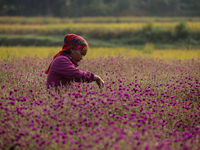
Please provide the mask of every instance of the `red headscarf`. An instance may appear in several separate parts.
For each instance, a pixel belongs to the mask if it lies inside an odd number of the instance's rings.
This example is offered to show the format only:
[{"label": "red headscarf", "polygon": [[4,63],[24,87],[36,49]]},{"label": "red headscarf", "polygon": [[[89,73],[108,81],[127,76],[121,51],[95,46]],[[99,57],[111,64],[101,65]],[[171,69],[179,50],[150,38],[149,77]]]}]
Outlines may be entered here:
[{"label": "red headscarf", "polygon": [[63,55],[63,52],[68,50],[72,48],[77,49],[75,50],[86,51],[86,53],[87,53],[89,46],[87,42],[83,37],[73,34],[67,34],[64,39],[64,43],[61,51],[54,56],[53,59],[50,64],[48,68],[45,72],[47,74],[48,74],[51,64],[55,58],[61,55]]}]

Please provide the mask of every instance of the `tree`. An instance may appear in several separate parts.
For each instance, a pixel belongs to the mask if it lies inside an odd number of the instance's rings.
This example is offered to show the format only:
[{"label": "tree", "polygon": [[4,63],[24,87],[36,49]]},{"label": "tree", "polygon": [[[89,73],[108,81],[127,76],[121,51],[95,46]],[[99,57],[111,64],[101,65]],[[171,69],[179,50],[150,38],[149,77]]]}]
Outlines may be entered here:
[{"label": "tree", "polygon": [[10,15],[12,16],[16,15],[23,16],[45,16],[68,17],[72,17],[93,16],[200,16],[200,0],[32,0],[34,1],[26,0],[0,0],[0,15]]}]

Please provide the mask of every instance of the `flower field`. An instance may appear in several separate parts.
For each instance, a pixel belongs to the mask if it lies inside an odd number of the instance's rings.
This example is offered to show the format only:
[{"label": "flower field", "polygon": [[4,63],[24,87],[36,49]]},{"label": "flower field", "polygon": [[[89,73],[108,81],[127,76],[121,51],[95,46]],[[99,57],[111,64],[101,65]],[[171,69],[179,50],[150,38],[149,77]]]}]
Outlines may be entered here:
[{"label": "flower field", "polygon": [[[33,57],[29,56],[17,57],[22,55],[22,51],[17,55],[4,59],[0,59],[0,107],[1,111],[0,116],[0,149],[8,150],[12,148],[18,150],[24,149],[65,150],[91,149],[108,150],[116,149],[139,150],[171,150],[175,149],[190,150],[195,150],[200,149],[200,64],[200,60],[198,56],[192,59],[188,52],[183,59],[172,57],[173,51],[172,49],[170,59],[167,60],[161,57],[150,57],[151,54],[141,53],[141,55],[136,55],[137,50],[131,55],[128,53],[116,56],[98,57],[87,56],[78,67],[85,71],[90,71],[102,77],[105,82],[105,86],[101,91],[95,83],[79,83],[61,90],[58,94],[53,89],[47,92],[45,87],[46,77],[44,72],[49,64],[51,58],[44,54],[43,57]],[[169,56],[166,51],[162,54]],[[37,47],[32,50],[38,51]],[[156,54],[157,50],[151,53]]]}]

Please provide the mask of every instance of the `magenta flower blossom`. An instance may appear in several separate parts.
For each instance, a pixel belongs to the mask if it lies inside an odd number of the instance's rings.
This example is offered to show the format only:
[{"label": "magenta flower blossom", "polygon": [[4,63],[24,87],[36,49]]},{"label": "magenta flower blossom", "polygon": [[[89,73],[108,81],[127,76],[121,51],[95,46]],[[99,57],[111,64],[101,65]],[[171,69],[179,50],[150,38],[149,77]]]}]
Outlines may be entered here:
[{"label": "magenta flower blossom", "polygon": [[[200,122],[200,105],[199,101],[200,95],[200,78],[199,74],[200,60],[172,61],[167,62],[163,60],[138,57],[131,58],[120,56],[106,58],[84,59],[79,68],[86,71],[93,71],[101,76],[105,82],[105,87],[99,91],[97,84],[89,83],[81,83],[73,84],[68,86],[60,87],[60,94],[52,88],[47,91],[45,85],[46,76],[42,74],[44,69],[49,62],[45,59],[35,58],[36,59],[28,58],[10,61],[4,60],[6,64],[12,66],[10,69],[5,69],[5,65],[0,65],[1,71],[6,73],[5,80],[2,80],[0,95],[0,107],[1,111],[0,128],[0,136],[2,140],[0,144],[0,149],[8,149],[17,144],[18,149],[85,149],[124,149],[125,144],[127,149],[174,149],[174,144],[176,149],[196,149],[199,147],[198,136],[200,132],[199,124]],[[23,69],[27,67],[31,69]]]},{"label": "magenta flower blossom", "polygon": [[69,132],[69,134],[73,134],[74,133],[73,130],[70,129]]}]

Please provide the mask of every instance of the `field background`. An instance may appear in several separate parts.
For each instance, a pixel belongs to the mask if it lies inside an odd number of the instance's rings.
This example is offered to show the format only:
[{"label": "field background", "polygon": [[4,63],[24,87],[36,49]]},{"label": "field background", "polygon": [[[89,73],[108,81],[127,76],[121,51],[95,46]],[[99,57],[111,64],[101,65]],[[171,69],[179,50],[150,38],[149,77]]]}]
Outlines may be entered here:
[{"label": "field background", "polygon": [[[164,150],[173,149],[196,150],[200,148],[200,105],[199,101],[200,97],[200,78],[199,74],[200,66],[200,17],[84,17],[70,18],[48,17],[23,17],[1,16],[0,21],[0,82],[1,86],[0,91],[0,120],[0,148],[7,150],[14,149],[50,149],[54,150],[61,149],[106,149],[110,150],[119,149],[150,149]],[[105,87],[100,90],[95,82],[76,85],[67,87],[68,91],[63,88],[59,94],[53,88],[47,93],[46,86],[46,76],[45,71],[54,55],[61,50],[64,36],[69,33],[73,33],[81,35],[88,41],[90,48],[79,67],[82,70],[98,74],[105,82]]]},{"label": "field background", "polygon": [[[11,0],[0,0],[0,150],[79,150],[119,150],[123,149],[134,150],[200,150],[200,36],[200,0],[194,0],[36,0],[32,1],[24,0],[17,1]],[[65,34],[73,33],[83,36],[89,44],[89,51],[77,68],[87,72],[92,72],[102,78],[106,84],[101,90],[96,83],[75,83],[65,88],[61,88],[59,92],[53,88],[47,89],[46,85],[47,75],[44,73],[55,54],[61,50]]]},{"label": "field background", "polygon": [[142,56],[164,59],[182,59],[199,58],[200,32],[200,17],[89,17],[69,18],[47,17],[1,17],[0,19],[0,56],[3,58],[8,58],[13,55],[18,56],[23,56],[27,55],[32,56],[37,55],[40,57],[52,56],[59,51],[63,43],[63,37],[68,33],[74,33],[83,36],[88,42],[90,46],[89,52],[86,57],[87,58],[95,56],[109,55],[126,54],[130,54],[130,56]]},{"label": "field background", "polygon": [[61,46],[63,41],[63,37],[68,33],[74,33],[83,36],[88,42],[91,47],[131,47],[137,49],[142,49],[146,43],[150,43],[154,45],[154,48],[159,49],[197,49],[200,44],[200,31],[199,18],[197,17],[154,17],[94,17],[72,18],[39,17],[0,17],[0,45],[9,46],[18,46],[16,45],[25,46]]},{"label": "field background", "polygon": [[[175,60],[199,59],[200,57],[200,50],[196,49],[192,50],[176,49],[153,49],[152,45],[148,44],[146,44],[144,48],[145,49],[140,50],[131,48],[121,47],[111,48],[113,47],[91,47],[88,53],[84,58],[85,59],[89,58],[106,57],[110,56],[115,57],[120,55],[122,56],[124,55],[129,58],[132,57],[140,56],[138,57],[154,58],[161,59],[166,61]],[[32,57],[36,56],[40,58],[45,58],[50,57],[52,58],[57,52],[61,50],[60,47],[42,47],[30,46],[26,47],[24,46],[14,46],[10,47],[2,46],[0,48],[0,54],[1,58],[6,59],[11,59],[14,57],[18,57],[22,58],[28,56],[32,56]]]}]

